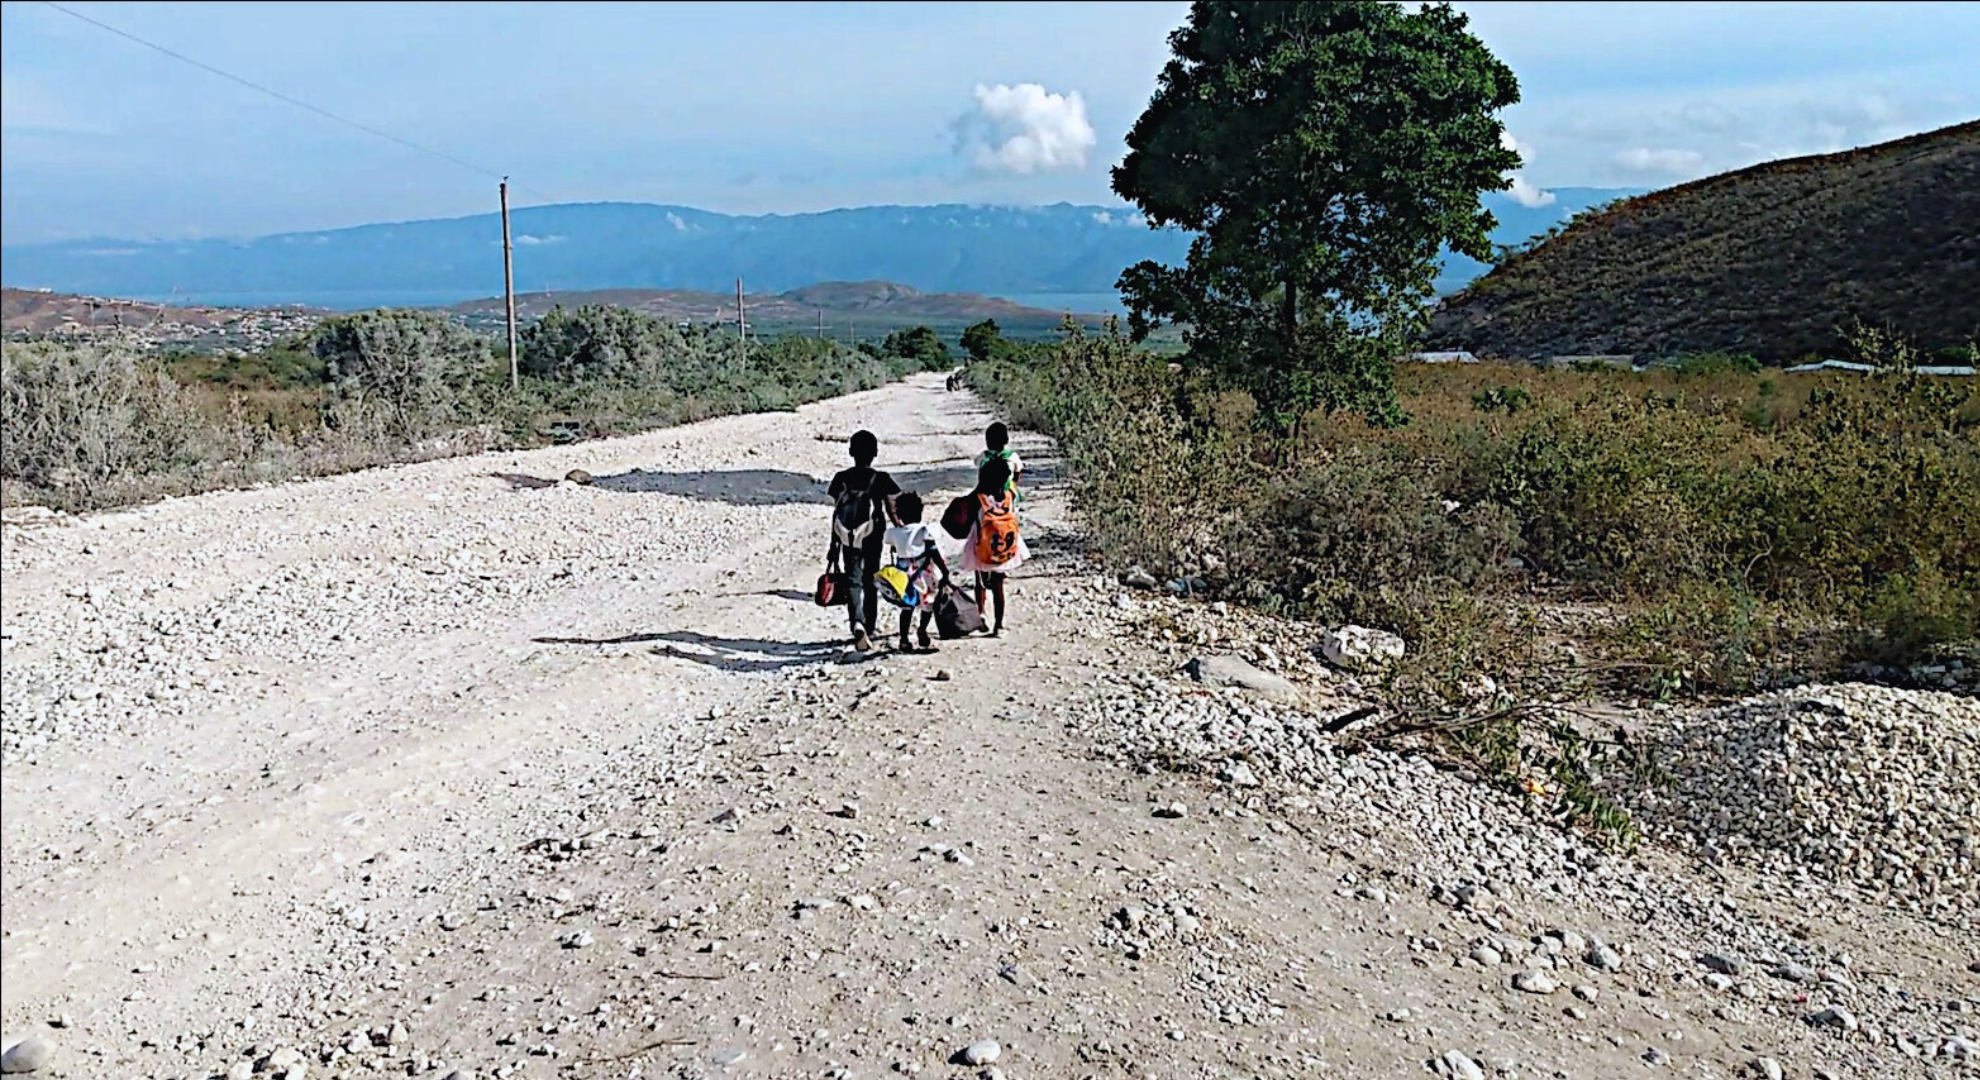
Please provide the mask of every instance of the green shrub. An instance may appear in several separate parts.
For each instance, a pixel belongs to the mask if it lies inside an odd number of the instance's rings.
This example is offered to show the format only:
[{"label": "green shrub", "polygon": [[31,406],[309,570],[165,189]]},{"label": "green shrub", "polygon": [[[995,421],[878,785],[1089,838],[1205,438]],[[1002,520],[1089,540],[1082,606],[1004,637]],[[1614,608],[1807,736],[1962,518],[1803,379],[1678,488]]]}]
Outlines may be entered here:
[{"label": "green shrub", "polygon": [[456,421],[460,392],[491,370],[491,339],[468,330],[436,312],[412,310],[380,310],[333,317],[319,324],[311,339],[311,352],[322,365],[326,379],[341,395],[380,407],[394,429],[403,437],[414,438],[439,430]]},{"label": "green shrub", "polygon": [[705,327],[684,332],[671,322],[628,308],[588,305],[573,311],[557,306],[519,333],[517,366],[528,376],[568,383],[602,381],[633,385],[696,386],[713,381],[713,368],[734,375],[739,362],[733,336],[718,342],[714,331]]},{"label": "green shrub", "polygon": [[946,370],[954,366],[948,346],[930,327],[924,325],[891,332],[881,344],[877,355],[884,359],[902,359],[910,361],[923,371]]},{"label": "green shrub", "polygon": [[1748,353],[1706,352],[1682,355],[1675,363],[1674,368],[1680,375],[1713,375],[1731,372],[1752,374],[1761,371],[1761,363]]}]

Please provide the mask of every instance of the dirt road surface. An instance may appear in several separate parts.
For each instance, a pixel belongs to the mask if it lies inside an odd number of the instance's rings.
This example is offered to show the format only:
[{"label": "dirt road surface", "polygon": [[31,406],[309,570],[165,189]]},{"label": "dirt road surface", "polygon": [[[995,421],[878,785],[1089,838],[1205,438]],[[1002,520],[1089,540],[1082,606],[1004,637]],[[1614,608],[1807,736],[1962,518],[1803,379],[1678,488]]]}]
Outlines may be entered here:
[{"label": "dirt road surface", "polygon": [[[1008,637],[943,643],[938,654],[849,657],[841,616],[808,603],[825,542],[824,484],[859,426],[880,435],[883,466],[935,504],[966,489],[987,412],[930,376],[780,414],[730,418],[609,442],[428,463],[5,528],[4,1021],[7,1044],[38,1039],[40,1076],[793,1077],[1725,1077],[1751,1075],[1866,1077],[1969,1074],[1979,952],[1970,938],[1849,900],[1816,905],[1654,852],[1614,858],[1521,813],[1511,800],[1401,757],[1308,755],[1333,787],[1289,786],[1228,759],[1174,772],[1112,737],[1148,720],[1137,693],[1197,709],[1235,745],[1282,721],[1244,695],[1190,684],[1165,618],[1223,618],[1234,652],[1303,631],[1161,595],[1129,594],[1083,561],[1050,445],[1021,435],[1033,487],[1024,528],[1038,557],[1016,577]],[[1290,655],[1280,667],[1306,710],[1352,708],[1356,687]],[[1710,956],[1733,926],[1754,928],[1742,958]],[[1848,1019],[1807,1014],[1846,1001]]]}]

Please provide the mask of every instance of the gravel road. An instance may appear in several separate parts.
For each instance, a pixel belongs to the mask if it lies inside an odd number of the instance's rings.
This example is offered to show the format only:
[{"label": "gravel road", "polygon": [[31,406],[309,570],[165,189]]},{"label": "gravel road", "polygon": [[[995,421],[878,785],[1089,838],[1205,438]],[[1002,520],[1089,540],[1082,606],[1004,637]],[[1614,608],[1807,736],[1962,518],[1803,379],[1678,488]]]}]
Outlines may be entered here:
[{"label": "gravel road", "polygon": [[[425,463],[80,518],[15,516],[0,535],[4,872],[0,974],[8,1068],[59,1077],[1294,1077],[1945,1076],[1980,1068],[1980,945],[1971,931],[1765,868],[1707,866],[1671,848],[1616,857],[1555,829],[1514,799],[1400,754],[1341,752],[1314,733],[1314,719],[1354,707],[1359,688],[1294,646],[1305,631],[1243,613],[1125,589],[1082,562],[1048,443],[1020,435],[1034,485],[1025,528],[1038,557],[1015,581],[1008,638],[948,643],[935,655],[847,656],[840,619],[807,601],[824,548],[824,485],[858,426],[880,435],[884,466],[934,504],[966,488],[987,412],[926,376],[784,414],[730,418],[609,442]],[[1271,699],[1191,682],[1182,663],[1205,650],[1244,657],[1284,678]]]}]

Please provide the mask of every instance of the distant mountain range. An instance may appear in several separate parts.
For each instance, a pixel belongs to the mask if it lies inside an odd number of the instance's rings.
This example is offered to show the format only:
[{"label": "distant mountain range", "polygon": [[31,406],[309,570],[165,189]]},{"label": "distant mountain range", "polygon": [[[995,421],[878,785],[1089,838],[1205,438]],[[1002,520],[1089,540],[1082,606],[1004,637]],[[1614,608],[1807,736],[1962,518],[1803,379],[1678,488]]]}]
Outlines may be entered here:
[{"label": "distant mountain range", "polygon": [[[559,293],[618,289],[732,291],[738,275],[750,290],[780,293],[821,282],[893,281],[927,293],[971,293],[1057,308],[1042,298],[1070,294],[1112,294],[1120,270],[1145,258],[1178,264],[1187,252],[1188,234],[1150,228],[1130,208],[1064,204],[1036,207],[948,205],[863,207],[797,215],[734,216],[675,206],[625,203],[532,206],[511,212],[517,291]],[[0,272],[9,286],[180,303],[256,306],[290,303],[344,309],[389,305],[442,306],[502,293],[500,215],[490,214],[231,240],[159,241],[85,240],[0,249]],[[1577,211],[1638,191],[1566,187],[1551,205],[1529,209],[1501,192],[1485,198],[1500,223],[1493,240],[1512,244],[1544,231]],[[1438,285],[1455,291],[1487,267],[1453,255]]]},{"label": "distant mountain range", "polygon": [[1557,237],[1503,263],[1440,306],[1432,320],[1428,346],[1509,358],[1569,354],[1634,354],[1656,357],[1723,349],[1774,362],[1842,351],[1841,329],[1851,318],[1897,330],[1925,349],[1959,348],[1980,332],[1980,120],[1846,152],[1773,161],[1666,189],[1581,220]]}]

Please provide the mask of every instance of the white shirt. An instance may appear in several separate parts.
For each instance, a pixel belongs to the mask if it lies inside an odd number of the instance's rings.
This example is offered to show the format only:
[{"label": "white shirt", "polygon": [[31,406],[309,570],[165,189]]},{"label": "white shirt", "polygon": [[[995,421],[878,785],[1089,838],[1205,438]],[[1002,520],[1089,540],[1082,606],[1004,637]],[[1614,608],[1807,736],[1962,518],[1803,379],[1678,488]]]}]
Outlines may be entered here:
[{"label": "white shirt", "polygon": [[935,539],[928,525],[923,522],[889,527],[884,534],[885,543],[893,549],[894,559],[898,562],[904,562],[923,556],[928,549],[936,545]]}]

